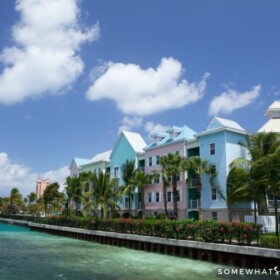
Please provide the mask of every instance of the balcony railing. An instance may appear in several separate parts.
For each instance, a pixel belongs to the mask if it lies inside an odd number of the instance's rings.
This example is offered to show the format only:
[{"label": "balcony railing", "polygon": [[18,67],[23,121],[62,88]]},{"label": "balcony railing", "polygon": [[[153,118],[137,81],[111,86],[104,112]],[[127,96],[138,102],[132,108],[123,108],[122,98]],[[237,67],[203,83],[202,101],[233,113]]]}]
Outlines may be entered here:
[{"label": "balcony railing", "polygon": [[197,209],[198,207],[198,205],[197,200],[188,200],[188,209]]},{"label": "balcony railing", "polygon": [[[269,210],[271,210],[275,208],[274,200],[268,200],[268,206]],[[277,200],[277,207],[280,211],[280,200]]]}]

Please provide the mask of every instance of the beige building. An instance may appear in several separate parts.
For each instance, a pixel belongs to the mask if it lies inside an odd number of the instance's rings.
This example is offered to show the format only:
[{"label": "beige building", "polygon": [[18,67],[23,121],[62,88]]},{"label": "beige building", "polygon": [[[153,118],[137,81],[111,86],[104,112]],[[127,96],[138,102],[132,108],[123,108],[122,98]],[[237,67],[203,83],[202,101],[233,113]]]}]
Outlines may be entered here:
[{"label": "beige building", "polygon": [[39,178],[36,181],[36,197],[38,198],[42,197],[46,188],[50,183],[50,181],[47,177],[47,179],[43,179]]}]

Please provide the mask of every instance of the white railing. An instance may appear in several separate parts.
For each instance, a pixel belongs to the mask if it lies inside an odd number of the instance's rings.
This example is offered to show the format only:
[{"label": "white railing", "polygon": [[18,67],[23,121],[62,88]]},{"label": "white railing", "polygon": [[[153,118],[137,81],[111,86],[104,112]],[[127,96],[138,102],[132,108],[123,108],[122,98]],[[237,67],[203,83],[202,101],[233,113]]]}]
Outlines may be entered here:
[{"label": "white railing", "polygon": [[[269,210],[275,209],[274,208],[274,200],[268,200],[268,206]],[[280,209],[280,200],[277,200],[277,202],[278,212]]]},{"label": "white railing", "polygon": [[[263,232],[275,232],[275,217],[273,216],[257,216],[257,224],[261,224],[263,226],[262,229]],[[254,223],[254,216],[250,215],[245,215],[244,217],[244,221],[247,222]]]},{"label": "white railing", "polygon": [[197,200],[188,200],[188,209],[197,209],[198,207],[198,205]]}]

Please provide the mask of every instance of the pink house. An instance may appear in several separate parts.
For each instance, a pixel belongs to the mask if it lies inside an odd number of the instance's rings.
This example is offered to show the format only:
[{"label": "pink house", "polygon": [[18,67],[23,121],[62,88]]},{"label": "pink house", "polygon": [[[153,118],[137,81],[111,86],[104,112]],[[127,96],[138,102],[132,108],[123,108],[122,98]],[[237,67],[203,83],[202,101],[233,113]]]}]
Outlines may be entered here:
[{"label": "pink house", "polygon": [[[173,127],[164,132],[156,132],[151,135],[153,142],[145,148],[145,173],[150,175],[150,183],[145,190],[145,200],[146,216],[156,216],[157,214],[164,213],[163,188],[163,183],[161,174],[160,157],[170,153],[176,153],[182,156],[186,157],[186,142],[195,140],[193,135],[197,133],[185,125],[182,127]],[[181,172],[177,178],[178,202],[179,218],[184,218],[188,217],[187,209],[188,195],[188,190],[186,184],[187,173]],[[172,188],[171,186],[167,188],[167,206],[170,214],[172,217],[173,201]],[[157,176],[153,176],[154,174],[158,174]]]}]

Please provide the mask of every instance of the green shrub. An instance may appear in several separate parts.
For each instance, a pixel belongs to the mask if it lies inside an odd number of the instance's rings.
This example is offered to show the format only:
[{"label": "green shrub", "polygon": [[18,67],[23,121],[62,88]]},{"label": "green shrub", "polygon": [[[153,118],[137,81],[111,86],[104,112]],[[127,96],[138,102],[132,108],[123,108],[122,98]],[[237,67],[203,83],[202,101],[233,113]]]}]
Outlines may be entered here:
[{"label": "green shrub", "polygon": [[277,250],[278,246],[278,237],[274,234],[262,234],[264,235],[260,236],[260,245],[261,247],[270,248],[276,248]]}]

